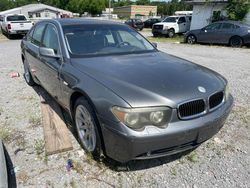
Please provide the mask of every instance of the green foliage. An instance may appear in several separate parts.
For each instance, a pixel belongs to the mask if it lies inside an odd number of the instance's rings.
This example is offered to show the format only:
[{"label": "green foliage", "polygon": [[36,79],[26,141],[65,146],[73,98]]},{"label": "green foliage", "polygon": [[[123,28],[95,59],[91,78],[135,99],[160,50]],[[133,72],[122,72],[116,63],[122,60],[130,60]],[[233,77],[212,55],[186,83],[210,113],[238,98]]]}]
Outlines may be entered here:
[{"label": "green foliage", "polygon": [[[109,0],[0,0],[0,11],[6,10],[8,9],[17,7],[32,3],[38,3],[38,2],[64,9],[77,13],[83,14],[84,12],[88,12],[93,15],[101,14],[102,10],[109,6]],[[168,1],[169,2],[159,1],[160,2],[149,0],[139,0],[135,1],[129,0],[111,0],[111,7],[115,7],[133,5],[133,4],[142,5],[154,5],[158,7],[158,14],[161,15],[170,15],[174,14],[175,11],[188,10],[192,10],[192,6],[188,4],[181,1],[176,0]]]},{"label": "green foliage", "polygon": [[250,9],[250,5],[247,2],[247,0],[228,0],[228,4],[226,8],[227,14],[228,14],[228,18],[231,20],[238,20],[242,21],[245,17],[247,13],[248,13]]}]

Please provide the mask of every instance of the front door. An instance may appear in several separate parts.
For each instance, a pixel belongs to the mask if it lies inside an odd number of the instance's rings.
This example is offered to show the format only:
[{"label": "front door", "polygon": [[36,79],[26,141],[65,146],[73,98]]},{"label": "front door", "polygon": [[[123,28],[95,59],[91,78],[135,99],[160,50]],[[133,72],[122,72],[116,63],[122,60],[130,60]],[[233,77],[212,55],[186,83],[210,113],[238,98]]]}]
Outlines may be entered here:
[{"label": "front door", "polygon": [[178,23],[179,31],[179,33],[183,33],[187,31],[187,23],[185,17],[180,17],[177,23]]},{"label": "front door", "polygon": [[[61,89],[59,75],[60,68],[62,63],[62,58],[48,57],[47,57],[40,55],[40,67],[42,71],[43,83],[42,83],[44,88],[56,99],[59,97]],[[49,23],[46,28],[42,42],[42,47],[53,49],[55,54],[61,57],[61,49],[59,44],[58,33],[56,26],[50,23]]]},{"label": "front door", "polygon": [[197,42],[210,43],[216,43],[219,39],[218,33],[221,26],[221,23],[214,23],[210,25],[209,25],[202,29],[201,30],[199,34],[197,40],[199,41]]}]

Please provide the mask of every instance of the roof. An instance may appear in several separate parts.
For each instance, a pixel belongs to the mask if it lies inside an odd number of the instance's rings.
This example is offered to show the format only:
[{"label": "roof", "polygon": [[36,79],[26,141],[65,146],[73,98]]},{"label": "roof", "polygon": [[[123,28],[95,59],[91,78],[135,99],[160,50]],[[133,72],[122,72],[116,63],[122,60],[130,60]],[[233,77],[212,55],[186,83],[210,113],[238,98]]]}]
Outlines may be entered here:
[{"label": "roof", "polygon": [[43,12],[41,11],[48,10],[52,12],[59,13],[61,12],[50,8],[39,8],[41,9],[36,9],[28,12],[30,13]]},{"label": "roof", "polygon": [[226,3],[229,1],[227,0],[209,0],[211,1],[203,0],[184,0],[184,2],[194,4],[199,4],[214,3]]},{"label": "roof", "polygon": [[26,11],[27,12],[34,12],[35,10],[42,9],[47,9],[59,12],[67,13],[68,14],[72,14],[72,12],[65,10],[55,7],[40,3],[36,4],[30,4],[15,8],[7,10],[0,12],[0,15],[9,14],[13,13],[11,12],[19,11],[21,13]]},{"label": "roof", "polygon": [[215,23],[228,23],[235,24],[240,26],[244,26],[245,28],[245,26],[249,27],[250,25],[242,22],[240,21],[235,21],[230,20],[226,21],[219,21]]},{"label": "roof", "polygon": [[74,25],[95,24],[101,24],[118,25],[123,25],[122,23],[113,21],[105,20],[92,19],[80,18],[65,18],[63,19],[54,19],[57,21],[63,26],[70,25]]}]

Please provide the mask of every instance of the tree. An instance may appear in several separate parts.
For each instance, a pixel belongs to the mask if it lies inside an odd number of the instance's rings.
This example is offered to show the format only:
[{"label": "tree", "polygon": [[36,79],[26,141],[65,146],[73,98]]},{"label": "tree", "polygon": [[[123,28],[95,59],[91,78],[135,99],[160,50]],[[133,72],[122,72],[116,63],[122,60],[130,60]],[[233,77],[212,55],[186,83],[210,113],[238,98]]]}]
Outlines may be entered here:
[{"label": "tree", "polygon": [[227,14],[228,14],[228,18],[231,20],[242,21],[245,17],[249,11],[250,7],[250,6],[247,2],[247,0],[228,0],[228,4],[226,8]]},{"label": "tree", "polygon": [[136,5],[150,5],[150,0],[137,0],[136,3]]}]

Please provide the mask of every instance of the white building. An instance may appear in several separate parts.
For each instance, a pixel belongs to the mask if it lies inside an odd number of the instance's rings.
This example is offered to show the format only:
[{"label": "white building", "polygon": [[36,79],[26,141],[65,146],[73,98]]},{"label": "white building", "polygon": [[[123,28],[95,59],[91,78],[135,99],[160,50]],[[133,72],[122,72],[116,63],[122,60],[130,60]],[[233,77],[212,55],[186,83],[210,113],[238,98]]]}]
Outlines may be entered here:
[{"label": "white building", "polygon": [[[211,1],[203,0],[186,0],[186,2],[193,4],[193,11],[191,25],[190,29],[192,30],[195,29],[199,29],[209,24],[213,21],[213,17],[220,16],[220,17],[227,16],[225,9],[227,5],[227,1],[229,0],[209,0]],[[250,24],[250,12],[246,17],[245,22],[246,22]]]},{"label": "white building", "polygon": [[68,17],[73,17],[73,13],[72,12],[61,9],[47,5],[39,3],[40,4],[31,4],[15,8],[0,12],[0,15],[13,14],[23,14],[28,18],[32,20],[47,19],[57,18]]}]

